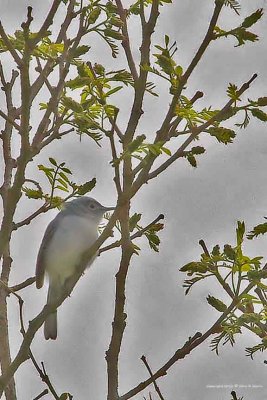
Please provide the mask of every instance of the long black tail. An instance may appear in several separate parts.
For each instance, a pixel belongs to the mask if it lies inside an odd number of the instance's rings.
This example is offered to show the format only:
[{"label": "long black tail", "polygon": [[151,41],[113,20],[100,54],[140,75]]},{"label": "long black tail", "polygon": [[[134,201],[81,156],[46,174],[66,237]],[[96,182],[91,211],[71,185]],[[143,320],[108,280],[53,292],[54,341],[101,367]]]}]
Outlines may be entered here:
[{"label": "long black tail", "polygon": [[[51,339],[55,340],[57,337],[57,310],[56,310],[47,317],[44,324],[44,335],[46,340]],[[47,304],[49,305],[54,304],[54,303],[57,299],[58,295],[58,291],[57,288],[50,284],[49,287],[47,299]]]}]

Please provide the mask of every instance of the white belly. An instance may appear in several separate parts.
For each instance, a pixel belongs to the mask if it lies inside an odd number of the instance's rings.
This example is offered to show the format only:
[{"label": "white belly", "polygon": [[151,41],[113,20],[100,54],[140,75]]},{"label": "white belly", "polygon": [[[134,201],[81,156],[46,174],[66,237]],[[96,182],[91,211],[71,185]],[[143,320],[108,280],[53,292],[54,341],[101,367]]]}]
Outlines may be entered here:
[{"label": "white belly", "polygon": [[[97,225],[89,220],[75,216],[65,216],[61,221],[47,249],[46,264],[46,270],[51,281],[55,280],[63,285],[66,279],[72,275],[79,264],[82,256],[85,251],[89,249],[92,244],[96,241],[98,234]],[[89,265],[94,261],[95,256],[89,261]]]}]

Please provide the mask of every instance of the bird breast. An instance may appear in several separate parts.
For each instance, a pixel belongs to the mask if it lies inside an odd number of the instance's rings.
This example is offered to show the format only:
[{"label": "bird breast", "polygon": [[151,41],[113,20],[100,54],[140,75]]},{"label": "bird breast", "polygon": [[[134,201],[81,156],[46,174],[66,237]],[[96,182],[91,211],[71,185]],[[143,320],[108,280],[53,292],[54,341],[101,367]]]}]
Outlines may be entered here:
[{"label": "bird breast", "polygon": [[[78,216],[64,216],[60,222],[47,249],[46,268],[50,280],[59,280],[63,285],[67,278],[71,276],[75,271],[76,267],[80,264],[82,256],[96,240],[98,236],[98,228],[95,222]],[[90,261],[92,262],[95,256]]]}]

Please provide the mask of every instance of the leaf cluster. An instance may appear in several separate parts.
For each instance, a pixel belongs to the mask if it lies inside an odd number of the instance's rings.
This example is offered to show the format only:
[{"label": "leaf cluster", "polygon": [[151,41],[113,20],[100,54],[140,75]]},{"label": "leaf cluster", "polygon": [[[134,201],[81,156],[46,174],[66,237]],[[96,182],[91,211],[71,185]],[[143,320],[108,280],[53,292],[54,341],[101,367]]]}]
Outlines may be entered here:
[{"label": "leaf cluster", "polygon": [[[258,9],[250,15],[244,19],[240,26],[237,27],[228,31],[223,30],[218,26],[215,27],[214,34],[214,38],[215,40],[221,37],[225,37],[232,36],[237,40],[237,45],[234,47],[238,47],[243,45],[247,42],[254,42],[258,40],[258,35],[248,30],[252,26],[258,22],[263,16],[263,9]],[[233,7],[235,11],[239,11],[239,5],[232,2],[232,9]],[[228,2],[230,6],[231,2]]]},{"label": "leaf cluster", "polygon": [[[45,166],[41,164],[38,167],[39,171],[43,172],[49,183],[50,187],[50,193],[45,193],[39,183],[37,189],[30,188],[25,186],[23,187],[23,191],[29,199],[43,199],[48,204],[52,207],[56,207],[60,208],[63,202],[71,198],[85,195],[89,192],[95,187],[96,183],[96,179],[94,178],[89,181],[79,185],[69,179],[73,172],[65,166],[65,162],[59,163],[53,158],[49,157],[50,166]],[[63,198],[60,196],[55,195],[55,191],[68,193],[67,197]]]},{"label": "leaf cluster", "polygon": [[[146,238],[151,249],[157,252],[159,251],[160,239],[158,235],[158,232],[162,230],[165,226],[161,223],[156,223],[152,225],[149,228],[144,231],[144,235]],[[138,213],[134,213],[130,218],[129,223],[129,227],[130,231],[134,234],[144,230],[143,226],[139,223],[141,219],[142,215]],[[140,249],[135,243],[135,251],[137,254]]]},{"label": "leaf cluster", "polygon": [[[245,237],[245,223],[238,221],[236,231],[236,241],[235,245],[225,244],[222,251],[219,245],[214,246],[211,252],[206,251],[202,254],[199,261],[193,261],[183,266],[180,271],[187,274],[190,278],[185,280],[184,285],[187,295],[194,284],[208,278],[214,278],[221,286],[224,291],[231,297],[232,302],[234,297],[236,300],[235,308],[228,313],[228,306],[220,299],[210,294],[207,298],[207,303],[220,313],[225,313],[225,318],[215,332],[220,335],[213,339],[210,347],[218,353],[219,344],[229,343],[233,345],[235,341],[235,335],[241,333],[242,328],[246,328],[253,332],[261,338],[266,336],[264,327],[267,320],[267,301],[263,300],[267,286],[263,282],[267,277],[267,271],[262,266],[262,257],[256,257],[252,258],[244,254],[243,248]],[[256,295],[243,292],[241,293],[241,287],[249,283],[253,283],[253,286],[257,288]]]}]

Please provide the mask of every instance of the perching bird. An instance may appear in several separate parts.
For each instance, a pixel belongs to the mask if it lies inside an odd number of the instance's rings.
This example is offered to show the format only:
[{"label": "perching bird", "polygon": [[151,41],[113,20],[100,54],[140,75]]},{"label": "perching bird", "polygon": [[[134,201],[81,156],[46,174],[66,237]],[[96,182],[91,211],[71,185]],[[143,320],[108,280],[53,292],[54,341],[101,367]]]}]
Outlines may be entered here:
[{"label": "perching bird", "polygon": [[[58,213],[56,217],[50,222],[45,232],[38,254],[36,268],[36,287],[40,288],[43,286],[45,273],[47,273],[49,280],[49,285],[47,301],[47,305],[53,305],[58,298],[62,295],[65,289],[66,280],[74,274],[81,264],[82,258],[84,254],[98,238],[98,227],[105,212],[115,209],[112,207],[105,207],[92,198],[84,196],[66,203],[64,209]],[[56,339],[57,335],[57,310],[48,316],[44,324],[44,333],[45,339]],[[96,257],[96,253],[89,261],[86,267],[90,266]]]}]

